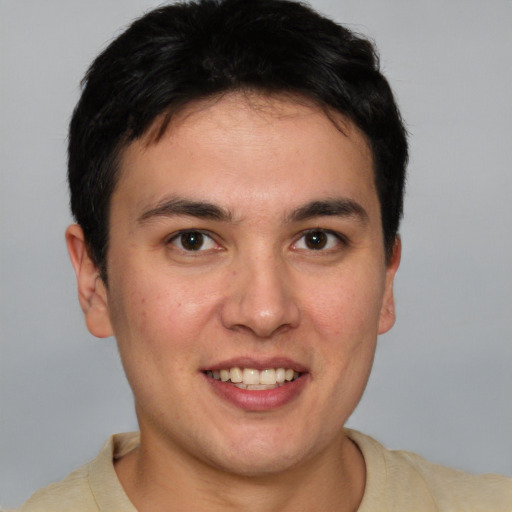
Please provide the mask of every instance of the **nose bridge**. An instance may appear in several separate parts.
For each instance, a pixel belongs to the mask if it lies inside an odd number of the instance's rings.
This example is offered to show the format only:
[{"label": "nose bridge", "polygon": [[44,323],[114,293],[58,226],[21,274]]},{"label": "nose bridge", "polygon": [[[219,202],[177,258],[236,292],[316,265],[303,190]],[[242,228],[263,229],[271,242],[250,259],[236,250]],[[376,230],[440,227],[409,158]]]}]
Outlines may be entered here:
[{"label": "nose bridge", "polygon": [[250,330],[259,337],[269,337],[278,330],[295,327],[299,323],[300,312],[293,294],[290,273],[282,257],[268,246],[260,250],[255,250],[240,257],[233,271],[231,286],[223,308],[223,322],[226,327]]}]

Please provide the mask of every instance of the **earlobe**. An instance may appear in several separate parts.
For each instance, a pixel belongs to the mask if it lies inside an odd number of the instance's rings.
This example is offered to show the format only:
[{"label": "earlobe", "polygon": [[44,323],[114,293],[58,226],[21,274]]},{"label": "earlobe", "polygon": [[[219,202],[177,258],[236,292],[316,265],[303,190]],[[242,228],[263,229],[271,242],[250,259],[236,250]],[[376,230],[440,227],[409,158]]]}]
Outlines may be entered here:
[{"label": "earlobe", "polygon": [[99,270],[90,257],[84,237],[82,228],[78,224],[73,224],[66,229],[66,242],[70,258],[76,275],[79,300],[85,319],[88,330],[95,336],[102,338],[113,335],[109,314],[106,288],[104,283],[100,276]]},{"label": "earlobe", "polygon": [[401,256],[401,240],[399,236],[397,236],[393,247],[393,251],[391,259],[388,263],[386,271],[386,279],[383,300],[380,314],[378,330],[378,334],[383,334],[388,331],[393,327],[396,318],[394,292],[393,287],[396,273],[400,264]]}]

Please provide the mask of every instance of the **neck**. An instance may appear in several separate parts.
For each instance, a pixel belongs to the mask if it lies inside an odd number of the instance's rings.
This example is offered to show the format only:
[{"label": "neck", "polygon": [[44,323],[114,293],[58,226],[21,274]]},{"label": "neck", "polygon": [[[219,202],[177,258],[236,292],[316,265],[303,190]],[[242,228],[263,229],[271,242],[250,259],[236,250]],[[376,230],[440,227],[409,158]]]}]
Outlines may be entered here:
[{"label": "neck", "polygon": [[364,460],[358,448],[343,432],[339,437],[320,453],[302,463],[281,472],[256,476],[242,476],[224,471],[163,444],[152,442],[141,436],[141,446],[117,461],[115,467],[120,481],[130,499],[139,512],[201,510],[229,512],[243,510],[249,512],[328,511],[355,512],[360,504],[364,491],[366,476]]}]

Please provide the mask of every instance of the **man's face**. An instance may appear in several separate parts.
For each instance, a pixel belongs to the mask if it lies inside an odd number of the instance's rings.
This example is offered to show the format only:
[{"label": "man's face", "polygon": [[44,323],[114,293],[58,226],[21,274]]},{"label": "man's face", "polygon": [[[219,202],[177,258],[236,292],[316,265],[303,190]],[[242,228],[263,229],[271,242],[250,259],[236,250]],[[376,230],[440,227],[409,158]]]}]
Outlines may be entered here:
[{"label": "man's face", "polygon": [[[342,134],[321,110],[284,99],[231,94],[215,102],[196,104],[174,119],[164,137],[154,144],[144,140],[132,143],[123,155],[120,179],[112,198],[108,260],[107,321],[115,334],[126,373],[134,393],[143,442],[180,457],[241,474],[263,474],[306,463],[342,441],[342,427],[360,399],[372,365],[377,335],[389,329],[394,322],[392,284],[399,256],[386,266],[379,203],[374,183],[371,154],[361,133],[351,123],[340,123]],[[247,382],[271,382],[244,389],[230,381],[239,379],[238,368]],[[95,335],[95,319],[88,325]]]}]

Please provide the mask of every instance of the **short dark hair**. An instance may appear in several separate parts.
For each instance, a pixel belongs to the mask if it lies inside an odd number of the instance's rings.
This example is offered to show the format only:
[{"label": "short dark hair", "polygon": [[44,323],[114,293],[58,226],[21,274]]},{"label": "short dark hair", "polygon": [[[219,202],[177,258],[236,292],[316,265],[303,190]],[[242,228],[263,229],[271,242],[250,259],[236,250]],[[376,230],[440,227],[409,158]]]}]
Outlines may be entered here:
[{"label": "short dark hair", "polygon": [[335,110],[350,120],[365,134],[372,152],[376,187],[380,203],[384,241],[387,258],[391,255],[402,214],[407,148],[406,133],[389,84],[380,72],[378,55],[371,42],[315,12],[305,4],[284,0],[198,0],[157,8],[138,19],[95,59],[82,81],[83,91],[70,123],[68,172],[72,213],[83,229],[89,252],[105,281],[109,230],[109,206],[118,176],[119,158],[126,146],[146,134],[157,118],[162,117],[162,131],[173,114],[189,103],[226,92],[244,90],[301,96],[327,110]]}]

